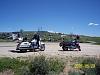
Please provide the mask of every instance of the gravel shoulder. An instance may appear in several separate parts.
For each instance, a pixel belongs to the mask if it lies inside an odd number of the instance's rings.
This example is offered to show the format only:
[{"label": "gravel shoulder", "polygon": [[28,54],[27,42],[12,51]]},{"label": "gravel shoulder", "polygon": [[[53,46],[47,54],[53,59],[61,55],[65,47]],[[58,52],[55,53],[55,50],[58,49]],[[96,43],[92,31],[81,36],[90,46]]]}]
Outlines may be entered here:
[{"label": "gravel shoulder", "polygon": [[83,51],[74,50],[76,51],[62,51],[62,49],[63,48],[59,47],[59,43],[51,43],[47,42],[45,43],[46,47],[46,50],[44,51],[38,51],[37,49],[37,52],[30,52],[20,53],[17,51],[16,50],[16,45],[19,43],[11,42],[0,42],[0,57],[19,57],[23,56],[21,57],[33,56],[42,55],[53,56],[57,56],[64,57],[69,56],[78,57],[83,56],[90,57],[88,56],[92,57],[90,56],[95,57],[100,57],[100,45],[94,45],[86,43],[80,43],[81,49]]}]

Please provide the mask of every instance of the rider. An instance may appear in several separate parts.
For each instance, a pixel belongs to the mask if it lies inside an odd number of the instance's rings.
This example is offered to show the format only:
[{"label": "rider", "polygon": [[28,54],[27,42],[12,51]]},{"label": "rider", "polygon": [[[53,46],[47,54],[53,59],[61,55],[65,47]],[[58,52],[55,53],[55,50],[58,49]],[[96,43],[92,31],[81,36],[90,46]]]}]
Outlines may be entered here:
[{"label": "rider", "polygon": [[32,39],[36,39],[38,41],[36,43],[38,47],[39,47],[40,35],[39,37],[38,33],[35,33]]},{"label": "rider", "polygon": [[76,37],[73,41],[74,44],[77,45],[79,44],[79,39],[80,39],[79,35],[76,35]]},{"label": "rider", "polygon": [[81,36],[77,35],[76,36],[77,43],[79,43],[80,37]]},{"label": "rider", "polygon": [[76,35],[76,39],[79,41],[80,40],[80,36],[78,35]]},{"label": "rider", "polygon": [[26,42],[27,41],[27,37],[24,37],[22,42]]},{"label": "rider", "polygon": [[73,45],[77,45],[79,43],[79,39],[80,39],[79,35],[76,35],[75,39],[73,39],[72,43]]}]

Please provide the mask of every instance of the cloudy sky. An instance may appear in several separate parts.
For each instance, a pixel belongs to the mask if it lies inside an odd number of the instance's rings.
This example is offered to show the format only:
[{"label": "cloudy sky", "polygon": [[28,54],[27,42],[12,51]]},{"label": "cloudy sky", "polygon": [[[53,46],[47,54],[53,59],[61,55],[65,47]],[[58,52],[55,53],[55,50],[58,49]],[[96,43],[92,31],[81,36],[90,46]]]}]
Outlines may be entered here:
[{"label": "cloudy sky", "polygon": [[26,30],[38,30],[38,28],[42,29],[43,30],[66,33],[72,33],[84,35],[99,36],[100,36],[100,0],[0,0],[0,32],[6,32],[13,31],[17,31],[21,29]]}]

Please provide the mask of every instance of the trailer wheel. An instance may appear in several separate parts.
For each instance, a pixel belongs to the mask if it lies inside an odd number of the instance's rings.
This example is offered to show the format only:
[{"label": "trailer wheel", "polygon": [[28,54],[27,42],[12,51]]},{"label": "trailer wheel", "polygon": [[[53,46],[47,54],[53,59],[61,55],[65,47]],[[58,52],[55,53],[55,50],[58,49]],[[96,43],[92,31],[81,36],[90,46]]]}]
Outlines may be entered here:
[{"label": "trailer wheel", "polygon": [[44,51],[45,49],[45,44],[42,44],[40,48],[41,51]]}]

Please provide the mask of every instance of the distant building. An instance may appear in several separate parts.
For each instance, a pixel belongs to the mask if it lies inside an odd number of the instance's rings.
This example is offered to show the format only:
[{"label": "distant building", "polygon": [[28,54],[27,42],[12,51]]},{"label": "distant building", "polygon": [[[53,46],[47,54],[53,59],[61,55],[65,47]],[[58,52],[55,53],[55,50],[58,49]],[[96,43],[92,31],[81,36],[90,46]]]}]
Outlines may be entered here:
[{"label": "distant building", "polygon": [[64,35],[61,35],[61,37],[65,37],[67,35],[62,34]]}]

